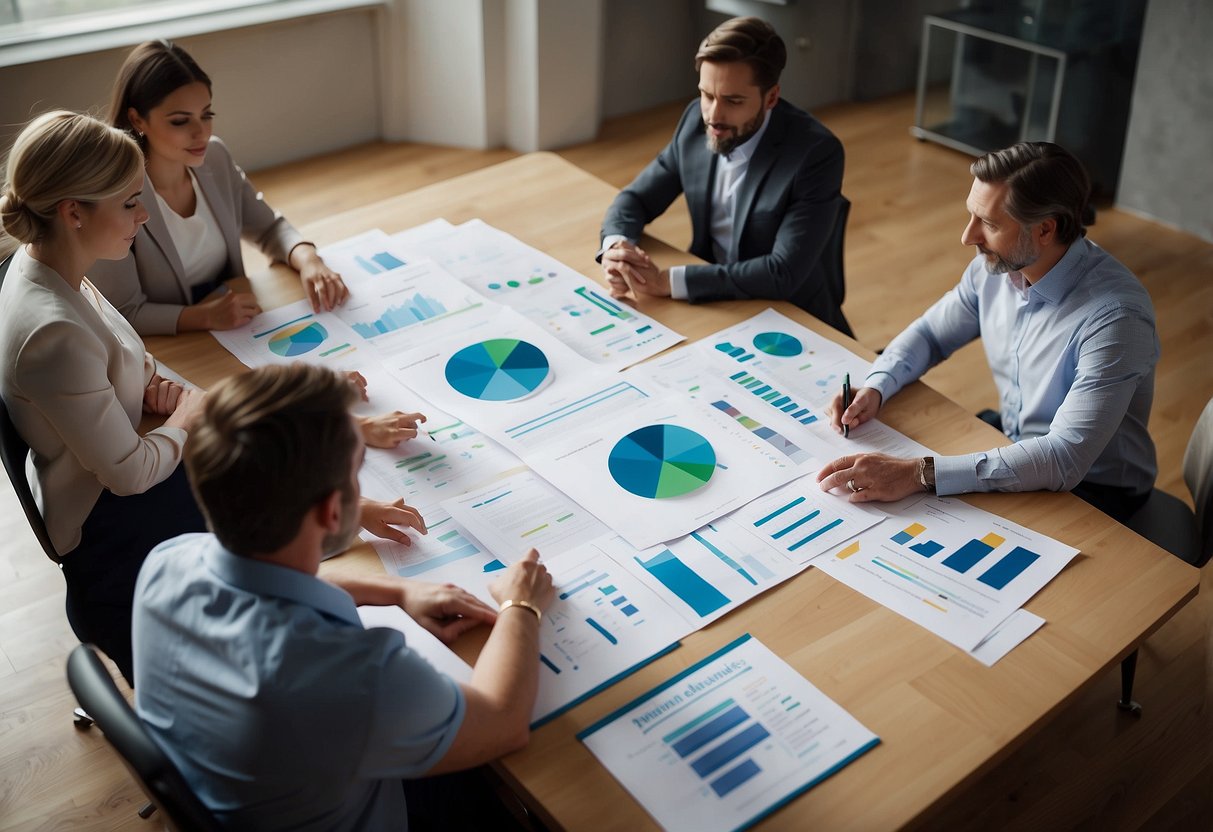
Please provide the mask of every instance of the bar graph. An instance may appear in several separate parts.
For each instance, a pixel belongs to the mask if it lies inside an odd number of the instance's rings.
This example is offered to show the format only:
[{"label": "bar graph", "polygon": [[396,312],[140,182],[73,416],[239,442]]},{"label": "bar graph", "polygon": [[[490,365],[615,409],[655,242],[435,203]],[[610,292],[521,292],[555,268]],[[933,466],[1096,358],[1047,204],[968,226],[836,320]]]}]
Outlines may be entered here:
[{"label": "bar graph", "polygon": [[355,255],[354,259],[367,274],[379,274],[406,266],[406,262],[387,251],[382,251],[372,255],[368,258],[361,255]]},{"label": "bar graph", "polygon": [[1022,547],[1017,546],[985,572],[978,577],[978,581],[997,590],[1002,590],[1025,570],[1040,558],[1040,555]]},{"label": "bar graph", "polygon": [[750,361],[755,358],[755,354],[743,347],[739,347],[727,341],[715,345],[715,349],[734,359],[740,363],[744,363]]},{"label": "bar graph", "polygon": [[1005,541],[1003,537],[994,533],[989,533],[980,539],[973,539],[964,544],[951,555],[943,560],[943,565],[961,574],[965,573],[988,555]]},{"label": "bar graph", "polygon": [[844,518],[822,514],[822,509],[812,507],[805,496],[797,496],[752,523],[754,528],[789,552],[794,552],[829,532],[842,526],[846,522]]},{"label": "bar graph", "polygon": [[808,425],[818,421],[818,416],[807,407],[800,404],[790,396],[785,394],[760,378],[746,371],[740,371],[728,377],[732,381],[771,406],[787,414],[802,424]]},{"label": "bar graph", "polygon": [[636,316],[625,308],[588,287],[583,286],[573,289],[575,293],[585,301],[593,305],[609,315],[622,321],[634,320]]},{"label": "bar graph", "polygon": [[667,589],[690,607],[697,615],[704,617],[729,604],[731,599],[697,573],[668,549],[664,550],[647,560],[635,556],[635,561]]},{"label": "bar graph", "polygon": [[403,554],[403,562],[397,564],[395,571],[399,576],[408,578],[426,574],[447,565],[481,554],[481,550],[464,536],[461,530],[452,526],[448,517],[431,525],[427,536],[413,538],[413,544]]},{"label": "bar graph", "polygon": [[[894,542],[904,546],[926,530],[925,526],[920,523],[915,522],[892,536],[890,539]],[[943,549],[943,545],[933,540],[925,540],[909,545],[909,548],[916,553],[929,558]]]},{"label": "bar graph", "polygon": [[402,303],[388,308],[377,318],[366,322],[351,322],[351,327],[361,336],[369,340],[381,335],[408,327],[420,322],[444,315],[448,312],[447,307],[436,299],[419,292]]},{"label": "bar graph", "polygon": [[770,427],[765,426],[744,414],[735,406],[726,400],[718,400],[711,403],[713,407],[729,416],[756,436],[769,444],[794,464],[798,465],[808,460],[810,456],[809,452],[801,448],[789,439]]},{"label": "bar graph", "polygon": [[763,769],[747,753],[770,737],[770,733],[762,724],[751,717],[743,707],[730,698],[662,737],[662,741],[679,757],[685,760],[695,774],[706,781],[717,797],[723,797],[760,773]]}]

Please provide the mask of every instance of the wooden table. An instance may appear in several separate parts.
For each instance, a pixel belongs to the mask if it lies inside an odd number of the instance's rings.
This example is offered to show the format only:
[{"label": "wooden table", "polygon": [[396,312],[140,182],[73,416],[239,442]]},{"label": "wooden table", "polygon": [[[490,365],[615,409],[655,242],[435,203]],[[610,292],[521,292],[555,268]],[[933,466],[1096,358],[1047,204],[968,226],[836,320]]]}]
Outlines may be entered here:
[{"label": "wooden table", "polygon": [[[998,763],[1097,678],[1110,670],[1197,593],[1200,574],[1069,494],[1033,493],[967,496],[969,502],[1075,546],[1083,553],[1027,605],[1049,623],[990,669],[933,635],[812,568],[685,639],[681,647],[535,731],[528,748],[501,761],[498,767],[548,824],[574,829],[653,829],[653,821],[574,737],[577,731],[744,633],[752,633],[882,738],[882,744],[766,820],[766,828],[891,829],[929,824],[932,809]],[[455,223],[479,217],[598,280],[600,272],[593,259],[600,221],[616,189],[551,154],[535,153],[330,218],[305,230],[321,245],[379,226],[390,234],[441,216]],[[942,454],[965,453],[1005,443],[1005,437],[919,382],[900,393],[881,414],[885,421]],[[864,356],[872,353],[790,305],[755,301],[696,306],[669,300],[643,299],[639,308],[694,340],[771,306]],[[244,368],[207,334],[149,339],[149,348],[172,367],[203,386]],[[266,308],[299,299],[303,293],[289,269],[275,267],[251,279]],[[364,545],[325,565],[326,569],[383,570],[372,550]],[[688,261],[688,255],[650,238],[643,245],[663,266]],[[476,654],[484,634],[457,645],[466,659]]]}]

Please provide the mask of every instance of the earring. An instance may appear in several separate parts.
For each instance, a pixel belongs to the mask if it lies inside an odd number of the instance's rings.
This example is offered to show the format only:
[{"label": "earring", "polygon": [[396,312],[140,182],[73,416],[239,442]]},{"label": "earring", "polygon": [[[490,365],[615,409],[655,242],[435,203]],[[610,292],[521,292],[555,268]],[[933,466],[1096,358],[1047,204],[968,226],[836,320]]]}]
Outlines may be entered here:
[{"label": "earring", "polygon": [[78,230],[82,229],[82,223],[80,222],[78,222],[75,227]]}]

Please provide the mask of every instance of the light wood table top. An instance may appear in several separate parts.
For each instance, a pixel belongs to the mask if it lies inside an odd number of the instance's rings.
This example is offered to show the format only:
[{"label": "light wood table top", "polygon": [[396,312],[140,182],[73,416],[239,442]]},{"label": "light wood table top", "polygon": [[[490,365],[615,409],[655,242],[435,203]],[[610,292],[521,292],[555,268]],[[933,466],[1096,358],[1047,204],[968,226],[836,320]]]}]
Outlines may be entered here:
[{"label": "light wood table top", "polygon": [[[932,809],[999,762],[1097,678],[1113,667],[1197,593],[1199,573],[1067,493],[972,495],[966,501],[1079,548],[1082,553],[1026,606],[1048,624],[990,669],[939,638],[812,568],[683,640],[682,646],[533,732],[529,747],[502,760],[498,767],[548,823],[572,829],[644,829],[656,824],[575,737],[577,731],[749,631],[882,738],[880,745],[768,818],[761,828],[886,829],[929,825]],[[597,280],[601,271],[593,260],[601,218],[617,190],[552,154],[538,152],[332,217],[304,229],[321,246],[378,226],[390,234],[441,216],[455,224],[478,217]],[[965,453],[1007,443],[1004,436],[919,382],[900,393],[882,412],[883,420],[940,453]],[[694,306],[678,301],[645,298],[638,307],[693,340],[772,307],[866,357],[872,353],[789,304],[751,301]],[[207,333],[148,339],[151,352],[202,386],[245,369]],[[266,309],[302,298],[302,290],[290,270],[276,266],[250,279]],[[364,545],[324,565],[324,570],[383,570],[371,547]],[[688,255],[648,238],[642,244],[662,266],[688,262]],[[458,652],[471,660],[483,640],[483,633],[460,641]]]}]

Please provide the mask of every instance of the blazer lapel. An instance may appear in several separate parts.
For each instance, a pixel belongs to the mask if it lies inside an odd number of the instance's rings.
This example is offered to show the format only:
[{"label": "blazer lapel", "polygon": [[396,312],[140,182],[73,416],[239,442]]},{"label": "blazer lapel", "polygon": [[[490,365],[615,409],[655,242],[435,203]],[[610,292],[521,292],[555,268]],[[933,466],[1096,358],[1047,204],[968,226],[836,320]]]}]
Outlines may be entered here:
[{"label": "blazer lapel", "polygon": [[210,207],[222,234],[228,254],[228,277],[240,276],[235,273],[242,263],[240,228],[230,202],[225,199],[212,170],[205,164],[194,171],[203,196]]},{"label": "blazer lapel", "polygon": [[146,182],[148,195],[143,200],[144,207],[148,214],[148,219],[142,229],[160,250],[163,259],[169,266],[187,304],[191,294],[186,282],[184,267],[165,221],[158,198],[155,194],[149,178]]},{"label": "blazer lapel", "polygon": [[[686,153],[683,185],[692,221],[692,228],[696,230],[696,239],[692,243],[691,251],[704,259],[711,261],[711,204],[712,184],[716,165],[717,155],[708,151],[703,133],[699,131],[696,137],[698,141],[694,142]],[[709,253],[705,258],[701,250]]]},{"label": "blazer lapel", "polygon": [[746,173],[739,187],[730,253],[730,262],[735,262],[740,259],[739,250],[739,243],[742,236],[741,230],[745,228],[753,209],[760,186],[770,173],[779,155],[786,133],[786,124],[777,105],[771,114],[770,121],[760,143],[748,165]]}]

